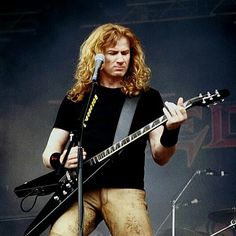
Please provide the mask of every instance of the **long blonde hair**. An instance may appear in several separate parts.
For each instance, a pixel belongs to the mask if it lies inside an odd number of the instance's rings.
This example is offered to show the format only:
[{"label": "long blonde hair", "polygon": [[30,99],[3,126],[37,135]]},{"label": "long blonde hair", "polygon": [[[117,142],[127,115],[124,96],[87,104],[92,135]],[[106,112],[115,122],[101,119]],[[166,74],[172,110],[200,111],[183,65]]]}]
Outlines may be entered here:
[{"label": "long blonde hair", "polygon": [[110,46],[114,46],[121,37],[125,37],[129,40],[130,44],[131,57],[129,67],[127,72],[123,79],[122,84],[121,91],[129,96],[133,96],[137,95],[142,91],[146,91],[149,87],[149,83],[151,71],[149,67],[145,63],[145,57],[140,42],[136,36],[129,28],[116,24],[109,23],[100,26],[93,31],[80,47],[80,52],[79,61],[76,68],[74,77],[76,82],[75,83],[68,93],[68,98],[74,102],[81,101],[86,93],[90,91],[91,87],[93,71],[94,70],[95,62],[94,58],[97,53],[105,53],[105,49]]}]

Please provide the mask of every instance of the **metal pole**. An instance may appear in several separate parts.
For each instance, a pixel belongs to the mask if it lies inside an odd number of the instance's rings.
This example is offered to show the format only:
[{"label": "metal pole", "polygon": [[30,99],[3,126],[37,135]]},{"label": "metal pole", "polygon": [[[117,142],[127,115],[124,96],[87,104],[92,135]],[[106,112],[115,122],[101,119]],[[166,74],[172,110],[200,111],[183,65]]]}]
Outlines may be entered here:
[{"label": "metal pole", "polygon": [[176,208],[176,204],[179,199],[190,184],[196,175],[202,174],[201,173],[200,169],[199,171],[198,169],[192,176],[181,191],[180,192],[176,198],[176,199],[172,201],[172,236],[175,236],[175,224],[176,218],[175,214]]}]

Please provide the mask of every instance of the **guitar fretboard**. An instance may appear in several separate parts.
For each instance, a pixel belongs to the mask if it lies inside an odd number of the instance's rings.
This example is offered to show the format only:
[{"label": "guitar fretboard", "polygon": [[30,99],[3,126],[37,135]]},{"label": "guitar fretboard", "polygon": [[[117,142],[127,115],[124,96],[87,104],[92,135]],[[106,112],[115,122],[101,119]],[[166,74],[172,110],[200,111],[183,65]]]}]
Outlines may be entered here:
[{"label": "guitar fretboard", "polygon": [[144,135],[148,133],[160,125],[167,121],[167,119],[165,115],[163,115],[163,116],[153,121],[147,125],[136,131],[128,136],[124,138],[120,141],[114,144],[108,148],[94,156],[84,163],[88,162],[91,166],[95,165],[100,162],[104,160],[110,156],[117,152],[132,142]]},{"label": "guitar fretboard", "polygon": [[[101,162],[131,143],[142,136],[150,132],[159,126],[167,121],[167,119],[165,115],[164,115],[160,117],[151,122],[145,126],[126,137],[121,140],[113,145],[94,156],[88,160],[84,162],[85,164],[87,163],[91,166],[93,166],[100,162]],[[189,108],[191,105],[192,104],[188,101],[187,100],[184,104],[185,109]]]}]

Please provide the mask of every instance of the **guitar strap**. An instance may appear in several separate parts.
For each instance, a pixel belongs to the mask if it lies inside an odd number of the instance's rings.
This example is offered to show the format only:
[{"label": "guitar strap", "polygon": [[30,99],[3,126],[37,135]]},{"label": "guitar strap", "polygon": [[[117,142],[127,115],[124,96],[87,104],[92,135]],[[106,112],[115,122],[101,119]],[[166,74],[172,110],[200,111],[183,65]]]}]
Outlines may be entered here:
[{"label": "guitar strap", "polygon": [[127,136],[128,136],[130,128],[133,118],[135,112],[140,96],[139,94],[138,96],[134,97],[126,97],[126,99],[124,103],[122,108],[117,126],[116,131],[114,138],[113,144],[121,140]]}]

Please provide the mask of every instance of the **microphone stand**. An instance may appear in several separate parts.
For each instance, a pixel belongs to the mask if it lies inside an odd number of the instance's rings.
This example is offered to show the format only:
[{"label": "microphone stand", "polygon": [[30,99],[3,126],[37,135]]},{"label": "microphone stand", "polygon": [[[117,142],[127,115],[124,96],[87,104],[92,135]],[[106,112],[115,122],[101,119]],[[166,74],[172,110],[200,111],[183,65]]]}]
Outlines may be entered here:
[{"label": "microphone stand", "polygon": [[177,196],[172,202],[172,236],[175,236],[175,223],[176,219],[175,215],[176,209],[176,204],[179,199],[190,184],[192,182],[196,175],[199,175],[201,173],[198,169],[192,176],[189,180],[184,187]]},{"label": "microphone stand", "polygon": [[80,124],[81,125],[80,130],[80,137],[77,141],[78,147],[78,151],[77,155],[78,161],[77,169],[78,179],[78,212],[79,218],[78,227],[78,231],[80,236],[83,236],[83,150],[82,146],[83,142],[83,134],[84,128],[83,124],[88,110],[91,103],[92,98],[95,92],[95,88],[97,84],[97,82],[93,80],[91,89],[87,103],[86,108],[84,112],[83,117]]},{"label": "microphone stand", "polygon": [[80,141],[78,141],[78,164],[77,168],[78,178],[78,213],[79,217],[78,228],[79,235],[83,236],[83,192],[82,188],[83,180],[82,182],[83,172],[83,151],[82,146]]}]

